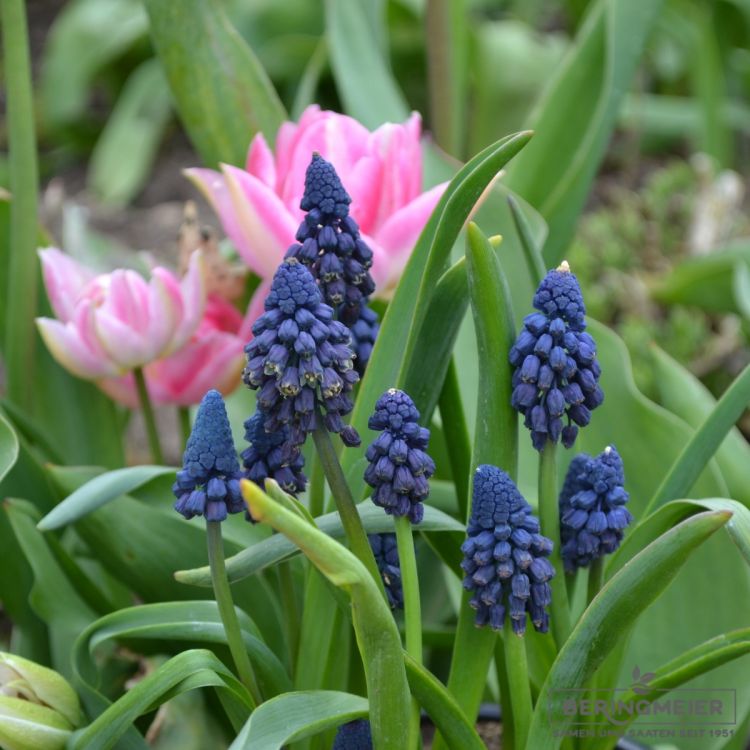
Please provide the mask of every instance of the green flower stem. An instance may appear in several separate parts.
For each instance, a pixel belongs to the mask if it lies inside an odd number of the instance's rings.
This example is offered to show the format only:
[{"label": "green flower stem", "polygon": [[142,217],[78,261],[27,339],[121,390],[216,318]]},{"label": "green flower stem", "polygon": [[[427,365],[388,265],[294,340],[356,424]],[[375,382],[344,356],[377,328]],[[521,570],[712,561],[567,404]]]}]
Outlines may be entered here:
[{"label": "green flower stem", "polygon": [[133,372],[136,384],[139,399],[144,419],[150,450],[153,462],[158,465],[162,465],[164,461],[153,409],[150,399],[144,375],[141,368],[135,368]]},{"label": "green flower stem", "polygon": [[311,515],[315,518],[323,514],[325,506],[325,477],[322,464],[317,454],[313,454],[309,491],[309,510]]},{"label": "green flower stem", "polygon": [[557,483],[556,444],[547,442],[540,454],[539,463],[539,514],[542,534],[553,541],[553,549],[549,559],[556,572],[550,583],[552,591],[552,601],[550,607],[550,618],[554,637],[559,652],[570,632],[571,628],[568,598],[560,551],[560,537]]},{"label": "green flower stem", "polygon": [[512,717],[515,746],[520,749],[525,748],[533,709],[527,661],[525,641],[523,637],[513,633],[510,616],[506,616],[503,637],[504,660],[507,676],[512,714],[503,716],[504,722],[508,723]]},{"label": "green flower stem", "polygon": [[233,602],[229,583],[226,573],[222,538],[221,523],[214,521],[206,521],[207,535],[208,555],[214,593],[226,634],[228,644],[240,678],[252,697],[253,702],[256,706],[262,702],[262,697],[259,690],[254,672],[244,644],[239,623]]},{"label": "green flower stem", "polygon": [[287,561],[277,566],[278,571],[282,605],[284,613],[284,621],[287,632],[287,637],[293,674],[296,664],[300,634],[300,624],[301,616],[299,610],[294,583],[292,567],[292,561]]},{"label": "green flower stem", "polygon": [[508,675],[508,667],[506,663],[506,657],[504,645],[501,639],[497,638],[495,642],[495,664],[500,694],[499,698],[500,700],[501,718],[503,722],[502,733],[502,744],[503,750],[515,750],[515,731],[514,722],[505,717],[513,717],[513,712],[511,698],[511,690]]},{"label": "green flower stem", "polygon": [[601,557],[594,560],[589,568],[587,596],[587,602],[590,604],[601,588],[603,583],[603,560]]},{"label": "green flower stem", "polygon": [[183,406],[178,407],[178,416],[181,435],[183,444],[186,444],[188,439],[190,436],[192,427],[189,407]]},{"label": "green flower stem", "polygon": [[445,437],[448,448],[449,459],[457,497],[459,518],[466,518],[468,514],[468,494],[470,481],[471,459],[471,445],[462,402],[462,398],[454,358],[452,357],[447,370],[439,399],[439,406],[441,418],[444,425],[451,425],[450,429],[445,431]]},{"label": "green flower stem", "polygon": [[22,407],[30,407],[34,381],[34,351],[37,338],[34,319],[36,314],[38,261],[36,255],[38,224],[37,200],[38,180],[32,86],[25,4],[23,0],[1,0],[0,5],[0,24],[2,28],[3,66],[6,87],[9,186],[12,194],[8,248],[1,253],[0,266],[0,320],[4,325],[4,357],[8,400]]},{"label": "green flower stem", "polygon": [[317,452],[339,513],[351,550],[371,574],[384,598],[386,598],[384,586],[370,545],[340,463],[329,434],[325,428],[319,427],[313,431],[313,437]]},{"label": "green flower stem", "polygon": [[[412,527],[410,520],[406,517],[396,517],[395,525],[399,562],[401,571],[404,600],[405,632],[405,650],[418,664],[422,665],[422,638],[421,605]],[[419,736],[420,718],[419,703],[412,697],[412,710],[410,724],[410,735],[407,747],[416,748]]]}]

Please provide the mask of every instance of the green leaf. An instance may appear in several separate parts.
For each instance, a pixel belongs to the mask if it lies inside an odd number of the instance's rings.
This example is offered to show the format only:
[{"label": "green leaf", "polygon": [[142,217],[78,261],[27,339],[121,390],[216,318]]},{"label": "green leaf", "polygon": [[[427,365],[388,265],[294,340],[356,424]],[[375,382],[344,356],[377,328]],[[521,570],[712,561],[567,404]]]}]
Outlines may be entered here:
[{"label": "green leaf", "polygon": [[103,203],[118,206],[127,204],[140,191],[148,177],[171,114],[171,98],[169,88],[158,60],[149,59],[138,67],[129,77],[109,117],[92,153],[88,173],[88,186]]},{"label": "green leaf", "polygon": [[40,87],[40,103],[44,122],[57,127],[70,123],[86,114],[95,77],[104,67],[122,55],[148,33],[148,20],[140,3],[135,0],[76,0],[65,5],[55,19],[44,47]]},{"label": "green leaf", "polygon": [[508,195],[508,203],[527,266],[528,274],[534,285],[539,285],[546,274],[546,269],[541,249],[536,242],[528,220],[513,195]]},{"label": "green leaf", "polygon": [[714,454],[730,430],[741,416],[750,401],[750,364],[740,374],[720,398],[715,407],[684,447],[677,460],[673,463],[645,511],[658,507],[669,500],[684,496],[693,485],[703,467]]},{"label": "green leaf", "polygon": [[625,637],[639,616],[667,587],[696,548],[730,520],[732,513],[725,511],[699,513],[684,521],[664,534],[638,554],[631,561],[606,583],[583,614],[558,655],[542,687],[533,718],[528,740],[528,747],[542,747],[554,750],[562,743],[562,732],[572,719],[559,711],[564,691],[583,687],[618,641]]},{"label": "green leaf", "polygon": [[[274,535],[242,551],[226,560],[226,569],[230,582],[236,582],[288,559],[301,552],[292,540],[282,536]],[[393,532],[393,518],[384,514],[381,509],[369,502],[358,504],[357,509],[366,532],[371,534]],[[463,531],[464,527],[457,521],[441,511],[426,504],[423,521],[419,524],[422,531]],[[207,566],[190,570],[180,570],[175,573],[175,579],[183,583],[198,586],[211,586],[210,569]],[[319,530],[333,538],[344,538],[345,534],[338,512],[333,512],[315,519]]]},{"label": "green leaf", "polygon": [[410,110],[389,69],[386,60],[374,34],[372,20],[368,13],[368,6],[372,5],[371,0],[326,0],[326,32],[331,59],[331,64],[338,91],[347,112],[368,128],[373,129],[386,121],[397,122],[405,120],[409,115]]},{"label": "green leaf", "polygon": [[147,465],[124,468],[98,475],[76,490],[58,505],[40,521],[39,528],[43,531],[54,530],[74,522],[112,501],[136,489],[157,477],[168,474],[173,474],[175,470],[168,467]]},{"label": "green leaf", "polygon": [[[453,244],[473,207],[487,186],[497,173],[530,139],[531,133],[520,133],[506,138],[486,149],[465,165],[451,181],[416,244],[383,320],[370,362],[360,388],[351,421],[363,439],[363,446],[369,444],[367,423],[372,405],[385,390],[401,384],[412,359],[411,352],[422,334],[430,299],[441,275]],[[352,467],[362,455],[363,449],[350,449],[341,457],[345,471]]]},{"label": "green leaf", "polygon": [[733,276],[733,286],[734,298],[738,309],[741,314],[746,320],[750,321],[750,268],[747,262],[739,262],[735,264]]},{"label": "green leaf", "polygon": [[662,5],[658,0],[599,0],[592,4],[571,48],[563,60],[531,119],[537,135],[532,143],[509,168],[505,183],[538,209],[549,225],[549,234],[543,251],[548,264],[556,265],[573,234],[577,220],[616,123],[619,109],[637,66],[647,37]]},{"label": "green leaf", "polygon": [[[78,678],[93,688],[98,683],[95,651],[109,640],[137,644],[139,653],[147,652],[149,641],[158,642],[154,647],[163,653],[165,643],[171,651],[176,643],[227,645],[226,635],[216,603],[212,601],[188,601],[184,602],[164,602],[123,609],[96,620],[78,637],[73,650],[73,665]],[[244,642],[257,673],[264,695],[274,695],[291,690],[291,682],[283,666],[275,655],[265,644],[253,620],[243,610],[237,610]]]},{"label": "green leaf", "polygon": [[165,702],[174,695],[190,690],[205,687],[214,687],[226,699],[249,710],[251,704],[246,690],[219,659],[212,652],[203,650],[189,650],[177,655],[140,681],[92,722],[87,728],[76,734],[71,744],[71,750],[106,750],[115,746],[118,739],[124,735],[138,717]]},{"label": "green leaf", "polygon": [[220,162],[243,164],[250,141],[255,133],[261,132],[272,145],[277,131],[286,116],[284,109],[264,70],[251,50],[228,21],[221,4],[216,0],[185,0],[179,3],[166,3],[159,0],[146,0],[145,5],[149,15],[152,40],[165,71],[179,115],[194,145],[207,165],[213,166]]},{"label": "green leaf", "polygon": [[[654,365],[656,384],[659,390],[659,399],[663,405],[695,429],[699,428],[716,406],[716,399],[701,381],[655,344],[651,348],[652,361]],[[750,489],[747,482],[747,468],[750,463],[750,447],[738,428],[732,427],[717,450],[715,458],[732,497],[750,507]]]},{"label": "green leaf", "polygon": [[364,668],[370,705],[370,719],[374,745],[384,750],[401,750],[409,725],[409,694],[398,629],[377,585],[363,564],[347,549],[302,519],[286,510],[276,503],[251,482],[243,480],[241,484],[243,494],[253,516],[272,525],[277,530],[293,539],[311,561],[333,584],[346,590],[352,601],[352,619]]},{"label": "green leaf", "polygon": [[289,692],[265,702],[254,711],[241,732],[230,746],[230,750],[279,750],[289,743],[311,736],[327,729],[367,715],[368,703],[366,698],[338,691],[316,690],[310,691]]},{"label": "green leaf", "polygon": [[19,453],[19,444],[17,436],[12,428],[2,415],[0,415],[0,483],[15,464],[18,459]]}]

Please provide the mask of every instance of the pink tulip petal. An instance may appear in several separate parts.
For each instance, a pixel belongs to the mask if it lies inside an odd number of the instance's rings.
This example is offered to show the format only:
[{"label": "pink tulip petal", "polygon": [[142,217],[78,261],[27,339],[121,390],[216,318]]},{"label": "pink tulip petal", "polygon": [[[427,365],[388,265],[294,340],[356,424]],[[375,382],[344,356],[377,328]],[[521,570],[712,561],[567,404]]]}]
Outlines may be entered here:
[{"label": "pink tulip petal", "polygon": [[[418,238],[446,188],[448,183],[442,183],[423,194],[391,216],[374,238],[376,244],[383,249],[384,254],[374,259],[373,269],[377,275],[385,280],[385,284],[375,291],[375,297],[389,297],[398,280]],[[375,268],[380,265],[387,265],[387,272],[380,268]]]},{"label": "pink tulip petal", "polygon": [[246,171],[256,177],[267,186],[273,190],[276,184],[276,169],[273,154],[267,143],[262,133],[257,133],[251,142],[245,167]]},{"label": "pink tulip petal", "polygon": [[275,146],[276,156],[276,167],[277,181],[276,190],[277,194],[282,194],[282,184],[278,181],[284,179],[291,167],[291,163],[299,135],[318,119],[325,116],[319,106],[312,103],[303,112],[298,123],[286,122],[281,125],[277,134]]},{"label": "pink tulip petal", "polygon": [[161,350],[149,337],[149,333],[141,334],[116,317],[100,309],[95,316],[95,325],[96,335],[103,349],[112,361],[116,363],[123,371],[142,366],[156,358]]},{"label": "pink tulip petal", "polygon": [[43,276],[48,298],[55,314],[59,319],[66,322],[72,318],[75,305],[82,291],[95,275],[93,271],[80,264],[70,256],[53,247],[38,250],[42,266]]},{"label": "pink tulip petal", "polygon": [[372,156],[363,156],[353,167],[346,183],[346,188],[352,199],[350,207],[350,212],[364,234],[371,234],[377,217],[379,196],[383,166],[379,160]]},{"label": "pink tulip petal", "polygon": [[[131,409],[136,409],[140,406],[133,373],[128,373],[120,377],[108,378],[103,378],[97,381],[97,386],[108,396],[115,401]],[[151,385],[147,381],[147,386],[151,395]]]},{"label": "pink tulip petal", "polygon": [[252,339],[252,325],[264,311],[264,304],[271,287],[271,278],[261,283],[255,291],[250,301],[245,315],[237,334],[245,343]]},{"label": "pink tulip petal", "polygon": [[247,251],[243,258],[262,279],[272,276],[288,248],[294,241],[298,223],[288,211],[278,196],[256,178],[237,168],[227,165],[222,165],[225,180],[237,221],[243,233],[244,241],[242,247]]},{"label": "pink tulip petal", "polygon": [[206,294],[207,290],[205,261],[201,250],[196,250],[191,254],[187,271],[179,284],[179,297],[182,302],[181,307],[181,319],[179,319],[168,351],[173,352],[180,348],[189,340],[200,324],[206,308]]}]

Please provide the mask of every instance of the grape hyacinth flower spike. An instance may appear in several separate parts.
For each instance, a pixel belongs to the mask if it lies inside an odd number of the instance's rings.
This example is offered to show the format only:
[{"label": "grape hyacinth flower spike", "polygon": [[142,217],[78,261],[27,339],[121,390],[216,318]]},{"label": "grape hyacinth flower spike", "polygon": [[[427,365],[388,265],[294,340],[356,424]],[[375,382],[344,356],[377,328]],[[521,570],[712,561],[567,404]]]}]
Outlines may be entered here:
[{"label": "grape hyacinth flower spike", "polygon": [[332,750],[372,750],[373,747],[370,722],[366,719],[358,719],[339,726],[334,741]]},{"label": "grape hyacinth flower spike", "polygon": [[603,402],[604,396],[598,384],[601,371],[596,355],[595,341],[585,330],[585,307],[579,284],[565,260],[556,270],[549,271],[536,291],[533,304],[537,311],[525,317],[523,327],[509,353],[510,364],[514,367],[512,406],[525,417],[525,425],[530,431],[534,448],[541,451],[548,442],[557,443],[560,438],[567,449],[573,445],[579,428],[589,424],[591,412]]},{"label": "grape hyacinth flower spike", "polygon": [[474,478],[471,516],[467,530],[467,539],[461,547],[464,557],[461,566],[465,573],[463,586],[474,594],[469,604],[477,611],[475,621],[478,628],[489,624],[494,630],[501,630],[507,613],[510,617],[513,631],[521,636],[525,632],[527,613],[537,631],[546,633],[549,628],[549,617],[546,609],[551,601],[550,579],[554,578],[555,570],[547,558],[552,550],[552,541],[539,533],[540,525],[531,508],[508,475],[496,466],[482,465],[477,468]]},{"label": "grape hyacinth flower spike", "polygon": [[632,520],[632,516],[625,506],[629,498],[624,486],[624,473],[622,459],[614,446],[609,446],[595,458],[585,454],[578,454],[570,464],[560,496],[560,524],[562,545],[561,552],[566,572],[573,572],[580,567],[586,567],[604,555],[614,552],[619,546],[626,528]]},{"label": "grape hyacinth flower spike", "polygon": [[307,213],[296,233],[297,242],[288,249],[286,258],[295,258],[308,267],[320,285],[324,301],[338,311],[339,318],[348,326],[352,326],[360,317],[360,310],[366,299],[376,288],[369,271],[373,257],[372,251],[360,236],[359,227],[349,214],[350,198],[332,164],[315,151],[305,174],[305,190],[299,207]]},{"label": "grape hyacinth flower spike", "polygon": [[402,581],[397,544],[396,535],[392,533],[368,534],[368,540],[372,548],[375,559],[383,581],[389,604],[392,609],[404,609],[404,601]]},{"label": "grape hyacinth flower spike", "polygon": [[241,454],[245,476],[262,488],[267,478],[274,479],[285,492],[294,495],[305,490],[306,477],[302,470],[305,462],[302,453],[298,452],[290,464],[282,461],[282,447],[288,439],[288,429],[284,428],[272,433],[266,432],[264,425],[266,416],[262,411],[257,411],[244,422],[245,439],[250,445]]},{"label": "grape hyacinth flower spike", "polygon": [[248,360],[242,379],[251,389],[258,390],[258,407],[265,415],[264,429],[270,434],[288,428],[290,437],[282,447],[282,462],[292,464],[307,436],[317,428],[320,413],[328,430],[339,434],[346,446],[357,446],[361,439],[354,428],[344,424],[342,418],[354,408],[349,393],[359,377],[353,366],[350,332],[343,323],[333,320],[333,309],[323,302],[319,288],[308,270],[293,257],[284,261],[277,270],[265,303],[265,312],[253,325],[254,339],[245,347]]},{"label": "grape hyacinth flower spike", "polygon": [[241,475],[230,426],[222,396],[217,390],[210,390],[204,397],[198,409],[194,425],[186,446],[183,458],[183,469],[178,472],[172,489],[177,499],[173,507],[188,520],[196,516],[205,516],[207,521],[223,521],[229,513],[237,513],[246,509],[238,486]]},{"label": "grape hyacinth flower spike", "polygon": [[365,481],[373,488],[372,499],[375,504],[383,508],[387,514],[397,516],[408,516],[412,523],[420,523],[424,512],[423,502],[429,494],[429,479],[435,471],[434,461],[426,452],[430,435],[429,430],[417,424],[420,416],[412,400],[405,392],[391,388],[377,400],[375,410],[368,423],[368,427],[381,433],[367,450],[366,457],[369,463],[364,475]]},{"label": "grape hyacinth flower spike", "polygon": [[380,327],[377,315],[367,304],[367,300],[363,300],[357,320],[350,327],[352,338],[352,348],[355,355],[354,363],[358,373],[363,376],[371,355]]}]

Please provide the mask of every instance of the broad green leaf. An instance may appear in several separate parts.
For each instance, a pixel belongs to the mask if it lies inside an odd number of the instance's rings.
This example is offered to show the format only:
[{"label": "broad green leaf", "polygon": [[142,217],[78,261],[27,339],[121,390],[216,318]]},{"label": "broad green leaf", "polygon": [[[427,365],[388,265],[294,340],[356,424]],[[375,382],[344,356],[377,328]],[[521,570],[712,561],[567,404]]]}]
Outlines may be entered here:
[{"label": "broad green leaf", "polygon": [[445,378],[456,337],[468,304],[466,264],[463,258],[444,273],[437,284],[426,316],[430,323],[418,340],[403,386],[404,390],[411,396],[420,412],[422,423],[429,423],[439,398],[441,386]]},{"label": "broad green leaf", "polygon": [[304,552],[309,559],[333,584],[346,590],[352,601],[352,619],[364,668],[370,705],[370,718],[374,745],[384,750],[400,750],[409,725],[409,694],[398,629],[379,589],[363,564],[347,549],[299,517],[285,510],[249,481],[243,480],[241,484],[243,494],[253,516],[272,525],[278,531],[290,537]]},{"label": "broad green leaf", "polygon": [[246,151],[254,134],[261,131],[271,145],[286,115],[284,109],[265,72],[251,50],[228,21],[221,3],[216,0],[184,0],[179,3],[166,3],[159,0],[146,0],[145,6],[149,16],[152,40],[167,77],[179,115],[194,145],[207,165],[214,166],[221,161],[237,165],[244,164]]},{"label": "broad green leaf", "polygon": [[[660,348],[653,344],[651,350],[652,360],[655,370],[655,381],[659,391],[660,402],[696,430],[716,407],[716,399],[701,381]],[[732,427],[716,452],[716,461],[727,484],[732,497],[750,506],[750,489],[747,482],[747,468],[750,464],[750,447],[738,428]]]},{"label": "broad green leaf", "polygon": [[[430,298],[443,271],[451,249],[463,225],[477,200],[498,171],[529,141],[531,133],[520,133],[506,138],[480,153],[459,171],[447,188],[421,235],[412,253],[383,320],[370,362],[360,389],[351,421],[363,439],[363,447],[369,443],[367,423],[373,404],[384,391],[401,383],[400,373],[411,362],[410,351],[416,344],[424,324]],[[363,453],[363,449],[349,449],[342,458],[345,471],[355,464]]]},{"label": "broad green leaf", "polygon": [[583,687],[619,640],[624,638],[641,613],[664,591],[693,552],[716,531],[729,521],[732,513],[725,511],[704,512],[689,518],[667,532],[639,553],[622,569],[606,583],[584,613],[558,655],[543,685],[533,718],[527,747],[542,747],[554,750],[560,746],[562,739],[560,730],[564,730],[572,719],[559,711],[564,691]]},{"label": "broad green leaf", "polygon": [[280,750],[289,743],[308,737],[324,730],[367,715],[368,709],[367,698],[337,691],[317,690],[286,693],[265,702],[255,710],[238,736],[230,746],[230,750]]},{"label": "broad green leaf", "polygon": [[647,507],[647,511],[658,507],[669,500],[684,496],[693,485],[703,467],[714,454],[731,429],[739,419],[750,401],[750,364],[737,377],[721,397],[714,408],[693,435],[669,470]]},{"label": "broad green leaf", "polygon": [[[300,550],[291,539],[278,535],[274,535],[242,551],[226,560],[226,569],[230,582],[239,581],[298,554]],[[393,518],[383,513],[382,509],[369,502],[359,503],[357,508],[366,533],[384,533],[394,531]],[[423,521],[419,524],[422,531],[463,531],[463,526],[453,518],[426,504]],[[194,570],[180,570],[175,573],[175,579],[183,583],[199,586],[211,586],[210,569],[205,566]],[[315,519],[319,530],[333,538],[344,538],[344,532],[338,512],[333,512]]]},{"label": "broad green leaf", "polygon": [[332,67],[339,94],[347,112],[367,127],[373,129],[386,121],[399,122],[407,118],[410,110],[389,69],[387,61],[373,31],[373,21],[368,11],[368,6],[372,6],[371,0],[325,0],[326,32]]},{"label": "broad green leaf", "polygon": [[57,506],[40,521],[39,528],[43,531],[50,531],[74,522],[95,510],[143,485],[156,477],[174,473],[174,469],[161,466],[137,466],[120,469],[98,475],[77,489]]},{"label": "broad green leaf", "polygon": [[18,459],[19,451],[19,444],[18,439],[12,427],[1,414],[0,417],[0,483],[15,464]]},{"label": "broad green leaf", "polygon": [[250,700],[246,690],[219,659],[212,652],[198,649],[180,653],[140,681],[101,714],[86,728],[76,734],[70,746],[72,750],[107,750],[115,746],[119,738],[123,736],[139,716],[158,706],[173,696],[189,690],[206,687],[213,687],[227,700],[250,711]]},{"label": "broad green leaf", "polygon": [[140,3],[135,0],[76,0],[65,5],[55,19],[44,49],[40,90],[40,102],[43,121],[53,127],[67,124],[86,114],[95,78],[102,68],[116,60],[148,33],[148,20]]},{"label": "broad green leaf", "polygon": [[662,4],[659,0],[599,0],[592,4],[574,42],[531,117],[532,126],[537,133],[534,141],[508,169],[506,184],[538,209],[547,222],[550,230],[544,250],[545,258],[550,265],[556,265],[573,234],[576,222],[617,121],[617,115],[624,96],[628,90],[645,42]]},{"label": "broad green leaf", "polygon": [[[750,653],[750,629],[742,629],[715,637],[684,653],[654,671],[653,676],[649,681],[647,691],[642,688],[636,695],[632,690],[617,694],[617,700],[623,704],[635,701],[653,701],[664,697],[668,691],[681,686],[695,677],[705,674],[726,663]],[[632,714],[616,713],[611,717],[619,730],[624,730],[635,718]],[[605,750],[612,742],[594,740],[588,747],[597,750]]]},{"label": "broad green leaf", "polygon": [[733,276],[733,286],[734,298],[738,309],[741,314],[746,320],[750,321],[750,268],[748,263],[740,261],[735,264]]},{"label": "broad green leaf", "polygon": [[[148,653],[149,642],[157,642],[151,647],[163,653],[166,645],[169,652],[177,643],[226,645],[226,635],[215,601],[186,601],[182,602],[164,602],[123,609],[96,620],[77,639],[73,652],[73,665],[78,677],[94,688],[98,681],[95,651],[109,640],[137,644],[139,653]],[[257,672],[262,691],[267,697],[291,690],[291,682],[283,666],[273,652],[265,645],[253,620],[243,610],[237,610],[244,642]]]},{"label": "broad green leaf", "polygon": [[508,203],[516,232],[527,264],[528,274],[534,285],[538,285],[547,273],[541,249],[535,240],[528,220],[524,214],[514,196],[508,195]]},{"label": "broad green leaf", "polygon": [[171,100],[169,88],[158,60],[149,59],[138,67],[130,76],[121,92],[91,155],[88,174],[88,186],[103,203],[118,206],[127,204],[140,190],[148,177],[171,114]]}]

